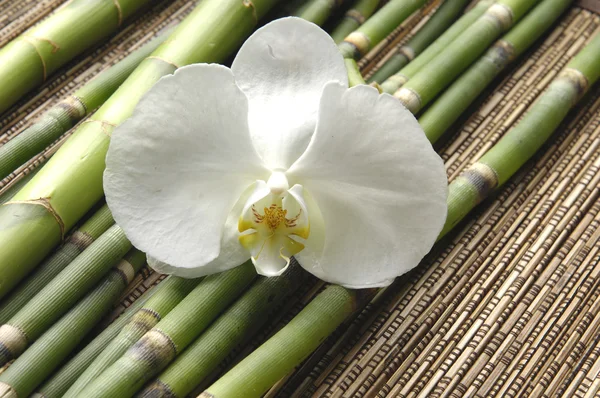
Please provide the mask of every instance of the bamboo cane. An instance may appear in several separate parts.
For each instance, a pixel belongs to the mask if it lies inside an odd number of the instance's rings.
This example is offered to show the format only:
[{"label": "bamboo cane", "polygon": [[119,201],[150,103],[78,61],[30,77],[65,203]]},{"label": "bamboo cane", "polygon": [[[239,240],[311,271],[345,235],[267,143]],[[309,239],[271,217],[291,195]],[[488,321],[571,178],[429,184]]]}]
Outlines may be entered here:
[{"label": "bamboo cane", "polygon": [[0,396],[7,397],[29,396],[42,381],[51,374],[93,327],[110,309],[145,262],[145,254],[134,249],[84,298],[34,343],[4,372],[0,376]]},{"label": "bamboo cane", "polygon": [[102,196],[102,176],[105,165],[105,157],[111,133],[115,127],[129,116],[142,95],[162,76],[173,72],[177,67],[196,62],[221,62],[237,48],[243,39],[248,36],[259,20],[278,0],[255,0],[251,1],[227,0],[203,0],[156,51],[142,62],[139,66],[110,98],[87,122],[83,123],[41,170],[13,199],[0,207],[0,273],[3,279],[0,285],[0,298],[4,295],[48,254],[60,241],[62,237]]},{"label": "bamboo cane", "polygon": [[21,309],[57,275],[97,239],[110,227],[115,223],[108,208],[105,204],[89,218],[79,229],[72,233],[63,246],[59,249],[41,265],[37,271],[24,281],[2,301],[0,308],[0,325],[5,323]]},{"label": "bamboo cane", "polygon": [[0,365],[4,365],[11,359],[18,356],[59,318],[65,313],[93,286],[109,271],[111,267],[131,249],[131,244],[126,238],[124,233],[117,225],[113,225],[72,262],[37,294],[6,323],[0,326]]},{"label": "bamboo cane", "polygon": [[331,35],[334,40],[337,44],[341,43],[348,35],[360,27],[366,20],[372,16],[381,2],[381,0],[355,0],[354,4],[351,7],[345,14],[342,19],[332,32]]},{"label": "bamboo cane", "polygon": [[292,15],[297,16],[312,22],[320,26],[322,26],[336,9],[343,4],[345,0],[310,0],[301,5]]},{"label": "bamboo cane", "polygon": [[130,397],[155,375],[163,369],[196,338],[200,335],[217,316],[252,282],[256,275],[252,262],[248,262],[229,271],[207,277],[163,319],[126,351],[127,352],[84,388],[77,396],[91,398],[110,397]]},{"label": "bamboo cane", "polygon": [[505,31],[509,29],[529,11],[540,0],[499,0],[496,4],[492,5],[487,11],[453,41],[443,51],[426,65],[394,94],[415,115],[446,87],[463,71],[472,63]]},{"label": "bamboo cane", "polygon": [[83,388],[117,360],[136,342],[162,319],[192,291],[201,281],[201,279],[186,279],[172,276],[160,284],[161,290],[152,296],[147,302],[131,319],[122,329],[119,333],[106,347],[72,385],[61,395],[65,398],[77,396]]},{"label": "bamboo cane", "polygon": [[514,60],[530,47],[558,18],[571,4],[573,0],[544,0],[490,49],[438,98],[419,119],[419,123],[432,143],[436,142],[444,133],[459,117],[486,87]]},{"label": "bamboo cane", "polygon": [[398,72],[387,79],[380,85],[383,91],[390,94],[394,93],[406,82],[439,54],[455,39],[479,18],[493,4],[493,0],[481,0],[470,10],[456,22],[423,52]]},{"label": "bamboo cane", "polygon": [[427,0],[391,0],[356,30],[349,34],[339,46],[340,51],[345,58],[349,58],[358,59],[363,56],[388,35],[407,18],[427,2]]},{"label": "bamboo cane", "polygon": [[397,48],[394,55],[390,57],[387,61],[368,81],[381,83],[404,67],[419,54],[423,51],[435,40],[455,21],[458,16],[471,0],[446,0],[418,32],[404,45]]},{"label": "bamboo cane", "polygon": [[[569,111],[600,77],[600,32],[590,43],[573,59],[533,106],[518,125],[510,131],[475,164],[450,184],[448,203],[448,219],[440,237],[444,236],[475,206],[497,188],[507,181],[541,146],[564,119]],[[200,398],[259,397],[278,380],[283,377],[315,349],[322,340],[344,321],[345,317],[366,300],[356,295],[364,291],[354,291],[337,286],[330,286],[320,294],[283,329],[251,354],[199,396]]]},{"label": "bamboo cane", "polygon": [[25,162],[48,146],[104,102],[123,82],[139,64],[143,60],[148,56],[168,37],[168,33],[164,33],[132,53],[112,67],[100,73],[92,80],[81,88],[58,103],[42,115],[37,122],[0,147],[0,181]]},{"label": "bamboo cane", "polygon": [[48,18],[12,41],[0,50],[0,80],[2,87],[0,94],[0,113],[2,113],[27,92],[43,83],[56,70],[82,52],[107,37],[121,26],[122,22],[151,1],[147,0],[74,0],[59,9]]},{"label": "bamboo cane", "polygon": [[33,178],[39,169],[35,169],[25,175],[13,184],[13,180],[10,181],[11,186],[6,186],[0,190],[0,206],[5,203],[9,201]]}]

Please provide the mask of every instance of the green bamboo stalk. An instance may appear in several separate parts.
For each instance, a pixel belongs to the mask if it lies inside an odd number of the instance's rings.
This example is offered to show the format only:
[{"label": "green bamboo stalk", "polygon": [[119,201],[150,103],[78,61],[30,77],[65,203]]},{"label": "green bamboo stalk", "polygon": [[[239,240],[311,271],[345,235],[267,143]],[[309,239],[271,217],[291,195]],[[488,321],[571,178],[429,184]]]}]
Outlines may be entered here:
[{"label": "green bamboo stalk", "polygon": [[201,279],[187,279],[171,276],[160,284],[161,288],[131,319],[89,366],[72,384],[69,388],[60,395],[64,398],[77,396],[83,388],[117,360],[135,343],[146,333],[151,329],[177,305],[200,283]]},{"label": "green bamboo stalk", "polygon": [[115,126],[129,117],[140,98],[160,77],[171,73],[180,66],[198,62],[223,62],[251,32],[259,19],[279,0],[255,0],[251,1],[229,0],[203,0],[152,55],[144,60],[121,86],[87,122],[82,124],[32,180],[9,202],[0,207],[0,298],[42,260],[59,242],[62,237],[103,195],[102,178],[110,136]]},{"label": "green bamboo stalk", "polygon": [[[22,177],[16,177],[20,179],[13,184],[13,179],[5,186],[0,190],[0,206],[5,203],[11,200],[34,176],[38,172],[39,168],[36,168],[27,174]],[[9,186],[7,185],[12,184]]]},{"label": "green bamboo stalk", "polygon": [[340,51],[345,58],[351,58],[358,59],[364,55],[388,35],[407,18],[427,2],[427,0],[390,0],[387,4],[380,9],[356,30],[349,34],[339,46]]},{"label": "green bamboo stalk", "polygon": [[73,232],[62,247],[57,250],[54,254],[44,261],[37,271],[31,275],[25,280],[3,300],[0,309],[0,325],[6,323],[20,310],[55,277],[78,256],[106,231],[114,222],[108,206],[104,205],[93,214],[80,228]]},{"label": "green bamboo stalk", "polygon": [[335,285],[331,285],[310,302],[292,321],[207,389],[200,397],[205,398],[229,398],[242,397],[246,398],[259,397],[280,379],[292,370],[299,364],[329,335],[351,314],[357,309],[374,290],[351,290]]},{"label": "green bamboo stalk", "polygon": [[571,4],[573,0],[544,0],[490,49],[438,98],[419,119],[419,123],[432,143],[437,141],[444,133],[493,80],[515,59],[525,52],[544,32],[550,28],[559,17]]},{"label": "green bamboo stalk", "polygon": [[7,397],[12,396],[17,397],[30,395],[38,385],[58,367],[85,336],[101,319],[111,308],[145,262],[145,254],[134,249],[126,255],[124,259],[84,298],[35,342],[4,372],[0,376],[0,396]]},{"label": "green bamboo stalk", "polygon": [[297,16],[321,26],[322,26],[336,9],[343,4],[344,0],[310,0],[303,4],[291,15]]},{"label": "green bamboo stalk", "polygon": [[188,296],[138,341],[121,357],[82,390],[77,396],[88,398],[113,397],[111,398],[130,397],[149,380],[163,369],[196,338],[200,335],[217,316],[252,282],[256,275],[252,263],[248,262],[231,270],[205,278]]},{"label": "green bamboo stalk", "polygon": [[344,60],[347,72],[348,78],[349,86],[352,87],[366,83],[361,73],[357,63],[354,59],[346,59]]},{"label": "green bamboo stalk", "polygon": [[257,332],[268,320],[271,313],[288,297],[293,294],[306,279],[307,274],[299,265],[295,264],[281,276],[270,278],[261,278],[239,299],[222,315],[155,380],[136,396],[147,398],[164,398],[185,397],[227,357],[235,348],[240,346]]},{"label": "green bamboo stalk", "polygon": [[331,36],[337,44],[341,43],[348,35],[360,27],[367,19],[371,17],[381,2],[381,0],[355,0],[355,1],[348,11],[347,11],[342,19],[332,32]]},{"label": "green bamboo stalk", "polygon": [[41,386],[32,394],[32,398],[61,398],[69,388],[114,338],[118,335],[120,331],[146,302],[148,299],[161,290],[162,282],[157,286],[146,291],[142,296],[137,299],[115,320],[70,360],[55,373]]},{"label": "green bamboo stalk", "polygon": [[389,58],[386,62],[368,81],[369,83],[374,82],[382,82],[397,72],[405,66],[419,54],[423,51],[447,29],[456,19],[471,0],[446,0],[418,32],[404,45],[397,48],[395,54]]},{"label": "green bamboo stalk", "polygon": [[0,80],[2,84],[2,90],[0,94],[0,113],[2,113],[27,92],[43,83],[47,77],[76,56],[116,31],[124,21],[146,4],[151,2],[148,0],[75,0],[60,8],[48,18],[12,41],[0,50]]},{"label": "green bamboo stalk", "polygon": [[457,21],[433,43],[418,56],[398,72],[390,77],[381,84],[382,90],[387,93],[393,94],[405,83],[413,76],[417,74],[420,70],[438,55],[455,39],[478,19],[482,16],[487,9],[493,4],[494,0],[481,0],[468,12]]},{"label": "green bamboo stalk", "polygon": [[123,82],[139,64],[148,56],[167,38],[169,33],[164,33],[132,53],[112,67],[98,74],[95,78],[75,92],[62,100],[42,115],[37,122],[0,147],[0,179],[4,178],[25,162],[48,146],[104,102]]},{"label": "green bamboo stalk", "polygon": [[18,356],[34,341],[65,313],[101,279],[119,259],[123,257],[131,248],[131,244],[127,239],[123,231],[117,225],[113,225],[65,268],[6,323],[0,326],[0,365],[4,365],[11,359]]},{"label": "green bamboo stalk", "polygon": [[467,68],[505,31],[509,29],[529,11],[539,0],[500,0],[493,5],[479,18],[453,41],[436,57],[427,64],[414,76],[398,90],[395,94],[413,114],[417,113],[445,88],[461,73]]}]

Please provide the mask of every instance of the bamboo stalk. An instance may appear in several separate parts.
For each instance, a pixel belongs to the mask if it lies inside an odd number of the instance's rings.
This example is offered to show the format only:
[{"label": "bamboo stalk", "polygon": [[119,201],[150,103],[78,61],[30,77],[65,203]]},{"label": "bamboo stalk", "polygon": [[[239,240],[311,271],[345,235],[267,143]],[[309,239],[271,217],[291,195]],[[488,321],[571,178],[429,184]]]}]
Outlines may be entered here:
[{"label": "bamboo stalk", "polygon": [[336,9],[343,4],[345,0],[309,0],[298,8],[292,15],[297,16],[321,26],[322,26]]},{"label": "bamboo stalk", "polygon": [[142,62],[123,84],[87,122],[82,124],[32,180],[9,202],[0,207],[0,275],[4,276],[0,289],[0,298],[4,295],[48,254],[64,235],[102,196],[102,176],[105,165],[104,161],[112,130],[130,115],[142,95],[162,76],[173,72],[177,67],[197,62],[220,62],[230,55],[251,32],[259,19],[279,0],[256,0],[250,1],[228,0],[203,0],[186,18],[161,46]]},{"label": "bamboo stalk", "polygon": [[35,342],[4,372],[0,376],[0,396],[6,397],[29,396],[40,383],[53,372],[85,336],[101,319],[103,315],[107,313],[145,262],[145,254],[134,249],[84,298]]},{"label": "bamboo stalk", "polygon": [[334,40],[337,44],[341,43],[348,35],[360,27],[367,19],[371,17],[381,2],[381,0],[355,0],[355,1],[348,11],[347,11],[342,19],[332,32],[331,35]]},{"label": "bamboo stalk", "polygon": [[509,29],[540,0],[499,0],[496,4],[492,5],[487,11],[453,41],[436,57],[426,65],[394,94],[415,115],[446,87],[463,71],[481,55],[503,32]]},{"label": "bamboo stalk", "polygon": [[16,181],[13,182],[13,180],[10,181],[11,185],[4,188],[0,190],[0,206],[5,203],[9,201],[34,177],[38,170],[37,168],[21,177]]},{"label": "bamboo stalk", "polygon": [[406,82],[439,54],[455,39],[478,19],[493,4],[493,0],[481,0],[470,10],[457,21],[426,49],[406,66],[383,82],[381,85],[383,91],[390,94],[394,93]]},{"label": "bamboo stalk", "polygon": [[443,134],[459,117],[477,97],[511,62],[522,54],[546,31],[571,4],[573,0],[545,0],[536,7],[520,22],[492,47],[436,100],[419,119],[419,123],[432,143],[437,141]]},{"label": "bamboo stalk", "polygon": [[392,0],[380,9],[356,30],[349,34],[339,45],[340,51],[345,58],[352,58],[357,60],[364,55],[388,35],[407,18],[427,2],[427,0]]},{"label": "bamboo stalk", "polygon": [[395,50],[395,54],[390,57],[380,69],[378,69],[368,81],[369,83],[374,82],[382,82],[397,72],[405,66],[419,54],[423,51],[435,40],[455,21],[458,16],[471,0],[446,0],[438,9],[418,32],[404,45],[399,47]]},{"label": "bamboo stalk", "polygon": [[189,347],[165,370],[156,379],[136,396],[148,398],[184,397],[191,393],[231,352],[250,338],[269,320],[269,316],[284,302],[286,298],[293,294],[307,278],[307,274],[298,264],[294,264],[282,276],[270,278],[261,278],[221,316]]},{"label": "bamboo stalk", "polygon": [[32,398],[58,398],[63,397],[67,390],[101,353],[146,302],[149,298],[160,291],[162,287],[162,283],[157,286],[146,291],[142,296],[137,299],[115,320],[109,325],[97,336],[46,381],[32,394]]},{"label": "bamboo stalk", "polygon": [[100,209],[93,214],[79,229],[72,233],[63,246],[59,249],[41,265],[37,271],[24,281],[2,301],[0,308],[0,324],[6,323],[20,310],[55,277],[78,256],[106,231],[110,227],[115,223],[107,206],[103,205]]},{"label": "bamboo stalk", "polygon": [[103,103],[123,82],[139,64],[148,56],[167,38],[169,33],[163,33],[162,35],[152,40],[110,68],[98,74],[95,78],[75,92],[59,102],[42,115],[37,122],[0,147],[0,181],[25,162],[45,148]]},{"label": "bamboo stalk", "polygon": [[125,354],[85,387],[77,396],[91,398],[98,397],[130,397],[155,375],[163,369],[196,338],[205,330],[208,326],[254,279],[256,275],[252,263],[248,262],[231,270],[205,278],[190,294],[139,340],[127,350]]},{"label": "bamboo stalk", "polygon": [[200,283],[202,279],[187,279],[171,276],[160,284],[160,290],[150,298],[147,302],[131,319],[89,366],[72,384],[67,390],[61,394],[64,398],[77,396],[83,388],[117,360],[136,342],[162,319],[177,305]]},{"label": "bamboo stalk", "polygon": [[148,0],[74,0],[59,9],[48,18],[12,41],[0,50],[0,80],[3,86],[0,95],[0,114],[7,109],[26,93],[46,81],[47,77],[76,56],[108,36],[119,28],[124,20],[128,18],[142,7],[151,2]]},{"label": "bamboo stalk", "polygon": [[0,326],[0,365],[6,364],[9,360],[18,356],[34,341],[75,304],[93,286],[109,271],[111,267],[131,249],[131,244],[119,226],[113,225],[65,268],[6,323]]}]

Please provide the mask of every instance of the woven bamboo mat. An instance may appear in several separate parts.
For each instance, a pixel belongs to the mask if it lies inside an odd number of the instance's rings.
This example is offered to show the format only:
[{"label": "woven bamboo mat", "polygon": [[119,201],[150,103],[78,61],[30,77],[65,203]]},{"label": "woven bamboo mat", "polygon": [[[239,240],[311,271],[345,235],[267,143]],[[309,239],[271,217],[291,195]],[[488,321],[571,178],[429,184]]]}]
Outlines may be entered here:
[{"label": "woven bamboo mat", "polygon": [[[330,338],[302,366],[274,387],[268,396],[297,397],[503,397],[600,396],[600,122],[600,90],[596,87],[539,153],[492,198],[483,203],[455,232],[442,241],[414,272],[400,278]],[[554,77],[600,27],[600,17],[592,12],[598,1],[583,0],[563,17],[559,24],[492,86],[438,147],[451,180],[480,157],[514,125]],[[106,43],[76,59],[45,83],[42,89],[22,100],[0,119],[0,144],[19,133],[61,97],[77,89],[101,70],[113,64],[168,25],[180,21],[195,4],[191,0],[162,1],[135,18]],[[0,46],[64,3],[64,0],[0,0]],[[314,280],[284,306],[256,339],[230,357],[215,373],[215,377],[287,322],[323,287]],[[359,63],[366,75],[374,72],[394,47],[406,41],[441,1],[432,0],[424,10],[416,14]],[[145,268],[132,283],[112,318],[162,277]],[[0,192],[39,165],[59,147],[61,139],[46,152],[0,183]]]}]

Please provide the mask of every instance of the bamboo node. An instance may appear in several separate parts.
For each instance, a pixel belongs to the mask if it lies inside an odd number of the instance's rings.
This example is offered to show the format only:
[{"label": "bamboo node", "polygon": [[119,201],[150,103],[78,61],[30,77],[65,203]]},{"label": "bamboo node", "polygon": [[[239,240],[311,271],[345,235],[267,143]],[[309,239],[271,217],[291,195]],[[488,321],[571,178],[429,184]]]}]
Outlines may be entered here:
[{"label": "bamboo node", "polygon": [[176,346],[170,337],[158,329],[153,329],[148,332],[136,343],[130,348],[129,353],[134,359],[148,363],[152,369],[162,369],[176,356],[177,352]]},{"label": "bamboo node", "polygon": [[18,398],[18,396],[16,392],[13,388],[12,386],[3,382],[0,382],[0,398]]},{"label": "bamboo node", "polygon": [[101,129],[102,133],[103,133],[109,137],[113,136],[112,135],[112,130],[117,127],[116,124],[111,123],[103,120],[89,119],[85,121],[84,120],[83,124],[88,123],[100,123],[101,125]]},{"label": "bamboo node", "polygon": [[514,17],[513,12],[511,8],[505,5],[497,3],[493,5],[486,11],[485,16],[492,19],[505,31],[511,28],[513,24]]},{"label": "bamboo node", "polygon": [[498,40],[494,45],[489,53],[493,62],[499,67],[502,68],[504,67],[515,58],[515,51],[514,46],[510,43],[504,40]]},{"label": "bamboo node", "polygon": [[407,83],[409,79],[405,76],[401,74],[396,74],[389,77],[388,80],[396,84],[400,87]]},{"label": "bamboo node", "polygon": [[160,314],[153,310],[148,308],[142,308],[135,314],[130,321],[130,325],[135,328],[144,331],[144,333],[148,331],[153,327],[159,322],[161,318]]},{"label": "bamboo node", "polygon": [[72,122],[77,122],[83,118],[87,113],[87,108],[80,98],[73,95],[71,95],[58,103],[57,106],[65,111],[69,116]]},{"label": "bamboo node", "polygon": [[243,6],[247,8],[252,8],[252,14],[256,24],[257,23],[258,23],[259,18],[258,17],[256,9],[256,7],[252,1],[250,0],[243,0]]},{"label": "bamboo node", "polygon": [[58,213],[52,206],[50,202],[50,198],[38,198],[40,199],[24,200],[12,200],[7,202],[3,204],[4,206],[14,204],[27,204],[41,206],[45,208],[55,219],[60,229],[61,236],[61,240],[63,240],[65,236],[65,225],[61,217]]},{"label": "bamboo node", "polygon": [[364,23],[366,19],[359,11],[355,9],[350,9],[352,10],[347,11],[344,17],[354,20],[360,25],[364,24]]},{"label": "bamboo node", "polygon": [[572,68],[566,68],[560,73],[559,78],[566,80],[572,85],[573,85],[577,93],[574,103],[577,103],[585,94],[589,88],[589,82],[586,76],[580,71],[576,69]]},{"label": "bamboo node", "polygon": [[93,237],[86,233],[81,231],[76,231],[69,237],[68,242],[73,245],[77,248],[80,253],[87,248],[94,241]]},{"label": "bamboo node", "polygon": [[61,47],[55,42],[49,39],[36,37],[35,36],[23,35],[22,38],[24,40],[32,46],[38,55],[40,59],[42,66],[42,73],[43,75],[42,82],[45,82],[47,78],[47,69],[46,62],[42,54],[34,42],[38,41],[42,41],[50,44],[52,48],[51,53],[53,54],[57,52]]},{"label": "bamboo node", "polygon": [[398,49],[398,53],[403,55],[410,61],[412,61],[414,59],[416,55],[415,50],[408,46],[403,46]]},{"label": "bamboo node", "polygon": [[135,270],[133,266],[127,261],[123,259],[122,259],[115,268],[116,270],[120,275],[123,279],[126,285],[128,285],[133,279],[135,275]]},{"label": "bamboo node", "polygon": [[168,385],[161,381],[162,380],[157,379],[140,392],[137,396],[141,398],[152,398],[156,397],[169,398],[176,398],[177,396]]},{"label": "bamboo node", "polygon": [[166,59],[156,56],[150,56],[145,59],[156,59],[171,65],[175,67],[176,69],[180,68],[178,67],[180,66],[175,63]]},{"label": "bamboo node", "polygon": [[6,353],[8,357],[13,358],[21,354],[26,348],[28,343],[26,334],[18,327],[9,324],[0,325],[0,357],[4,357]]},{"label": "bamboo node", "polygon": [[404,105],[408,110],[415,114],[421,109],[421,105],[422,101],[421,100],[420,95],[411,89],[402,87],[394,93],[394,97],[398,98]]},{"label": "bamboo node", "polygon": [[367,35],[361,32],[356,31],[353,32],[344,39],[344,42],[347,43],[353,47],[360,57],[364,56],[370,49],[370,40]]},{"label": "bamboo node", "polygon": [[486,164],[478,162],[475,163],[461,174],[460,177],[464,179],[477,190],[479,202],[483,201],[498,185],[499,179],[496,171]]},{"label": "bamboo node", "polygon": [[118,16],[118,26],[121,26],[123,17],[122,13],[122,9],[120,4],[118,0],[113,0],[113,4],[114,4],[117,10]]}]

